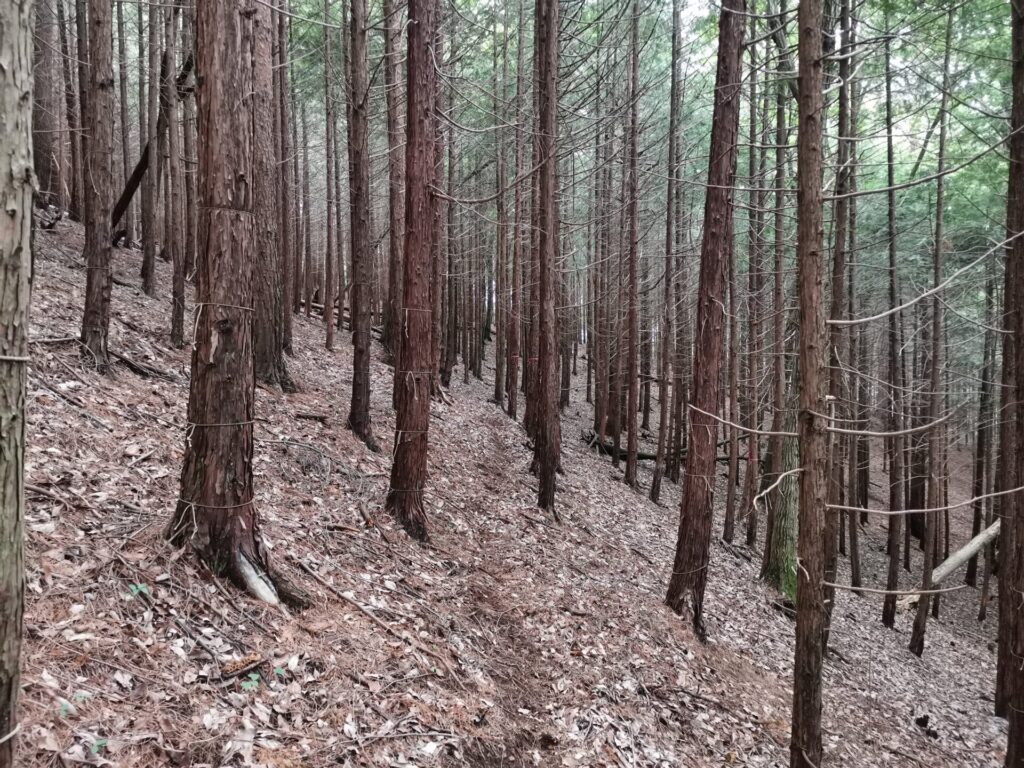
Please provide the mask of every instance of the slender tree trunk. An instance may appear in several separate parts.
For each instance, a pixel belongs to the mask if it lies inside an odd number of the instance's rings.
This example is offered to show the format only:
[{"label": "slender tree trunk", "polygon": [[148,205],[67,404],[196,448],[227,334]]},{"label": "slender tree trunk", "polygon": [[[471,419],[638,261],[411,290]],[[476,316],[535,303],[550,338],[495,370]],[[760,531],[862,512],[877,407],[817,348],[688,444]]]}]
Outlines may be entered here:
[{"label": "slender tree trunk", "polygon": [[406,61],[407,103],[405,162],[405,248],[403,262],[403,299],[409,311],[402,313],[400,332],[404,341],[402,360],[409,372],[397,376],[398,402],[393,462],[386,506],[414,539],[427,539],[427,523],[423,494],[426,477],[430,399],[433,374],[431,367],[432,305],[430,291],[432,242],[435,230],[430,187],[434,179],[436,137],[433,113],[436,96],[436,77],[434,59],[435,28],[437,8],[436,0],[409,0],[408,52]]},{"label": "slender tree trunk", "polygon": [[665,469],[666,449],[668,443],[671,400],[670,381],[672,373],[672,318],[674,309],[673,268],[675,237],[675,203],[677,192],[677,139],[680,90],[679,77],[680,41],[680,0],[672,0],[672,27],[669,118],[666,197],[664,287],[664,308],[659,330],[660,373],[659,394],[659,421],[657,451],[649,498],[655,503],[659,501],[661,484]]},{"label": "slender tree trunk", "polygon": [[[183,159],[185,203],[185,230],[183,258],[187,280],[193,281],[196,269],[197,240],[198,236],[198,221],[196,180],[197,174],[196,111],[194,92],[190,89],[182,98],[184,119],[183,132]],[[184,25],[184,31],[186,56],[194,57],[195,25],[195,9],[189,4]]]},{"label": "slender tree trunk", "polygon": [[719,42],[708,178],[701,257],[696,328],[697,338],[693,370],[693,409],[689,416],[689,434],[678,537],[672,573],[665,602],[678,614],[688,613],[698,637],[704,637],[703,606],[710,547],[718,423],[714,415],[718,413],[723,334],[724,282],[728,243],[733,221],[731,193],[736,171],[745,4],[743,0],[724,0],[719,21]]},{"label": "slender tree trunk", "polygon": [[160,5],[150,4],[148,8],[148,33],[149,49],[147,103],[147,150],[151,166],[143,181],[149,192],[143,197],[145,240],[143,244],[143,256],[141,272],[143,292],[150,297],[155,296],[155,264],[158,242],[158,217],[160,178],[160,161],[157,149],[159,143],[160,79],[160,56],[159,33],[162,11]]},{"label": "slender tree trunk", "polygon": [[[324,0],[324,26],[323,30],[326,154],[326,227],[325,276],[323,296],[323,316],[326,328],[326,350],[333,350],[335,331],[334,317],[335,289],[335,265],[339,263],[340,248],[335,247],[335,206],[340,204],[340,200],[336,199],[335,182],[335,137],[334,92],[332,79],[330,13],[331,0]],[[343,313],[344,297],[339,295],[340,301],[339,312]]]},{"label": "slender tree trunk", "polygon": [[558,149],[557,128],[559,46],[559,0],[537,0],[535,15],[535,44],[537,67],[537,131],[534,138],[539,165],[536,175],[538,209],[534,213],[538,231],[537,259],[538,271],[534,280],[538,287],[538,306],[537,415],[534,458],[539,477],[538,507],[555,515],[555,475],[559,464],[560,446],[559,415],[557,404],[557,345],[558,333],[555,303],[557,293],[555,267],[558,244]]},{"label": "slender tree trunk", "polygon": [[638,358],[639,335],[637,302],[638,296],[638,217],[637,134],[639,90],[638,70],[639,48],[639,3],[634,0],[633,5],[630,38],[629,89],[628,166],[628,195],[627,199],[628,235],[628,296],[627,323],[628,329],[626,371],[628,391],[627,398],[627,453],[624,482],[634,489],[637,485],[637,466],[638,436],[637,413],[639,402],[639,385]]},{"label": "slender tree trunk", "polygon": [[303,292],[305,313],[306,317],[310,318],[314,292],[317,281],[313,261],[312,235],[310,201],[309,154],[309,132],[306,106],[304,101],[301,109],[302,132],[302,209],[304,237],[304,273]]},{"label": "slender tree trunk", "polygon": [[[981,497],[985,494],[987,477],[989,473],[993,412],[992,379],[995,374],[993,349],[994,333],[990,330],[994,321],[993,309],[995,288],[994,279],[990,276],[986,282],[985,295],[985,319],[986,327],[984,343],[983,364],[981,375],[974,459],[972,495],[976,500],[973,505],[972,538],[978,535],[985,526],[985,504]],[[965,583],[972,587],[977,587],[977,576],[978,556],[976,555],[969,560],[965,576]]]},{"label": "slender tree trunk", "polygon": [[402,253],[404,234],[404,192],[403,188],[404,162],[402,142],[404,129],[400,108],[401,98],[401,69],[400,48],[402,27],[399,9],[394,0],[384,0],[383,8],[384,22],[384,72],[388,143],[389,194],[388,202],[389,222],[388,308],[385,320],[383,341],[386,349],[390,351],[395,361],[396,371],[400,365],[401,339],[397,329],[401,326],[400,314],[402,307]]},{"label": "slender tree trunk", "polygon": [[[784,81],[787,76],[785,57],[780,54],[776,63],[775,106],[775,153],[773,243],[774,257],[772,329],[773,333],[772,354],[772,409],[771,434],[768,446],[769,472],[765,478],[769,487],[776,482],[783,471],[784,446],[782,433],[785,420],[785,278],[784,271],[785,239],[785,191],[786,153],[788,138],[786,120],[786,104],[788,91]],[[784,554],[773,549],[773,542],[778,540],[774,535],[775,515],[781,504],[780,489],[767,493],[767,512],[765,516],[765,548],[763,553],[761,575],[765,577],[770,568],[782,561]],[[786,0],[780,0],[777,24],[781,35],[785,38]]]},{"label": "slender tree trunk", "polygon": [[826,535],[825,512],[828,481],[826,414],[828,336],[822,287],[824,274],[822,246],[823,228],[822,163],[823,78],[822,35],[823,24],[821,0],[801,0],[798,12],[798,105],[799,120],[797,154],[799,184],[797,198],[797,270],[800,322],[798,435],[801,467],[799,498],[796,641],[794,667],[793,709],[790,768],[817,768],[823,763],[821,730],[823,641],[826,629],[826,612],[824,588]]},{"label": "slender tree trunk", "polygon": [[[166,226],[169,233],[168,244],[173,266],[172,293],[171,343],[177,348],[184,347],[184,312],[186,267],[183,244],[183,220],[181,178],[178,172],[180,165],[178,111],[178,95],[170,90],[172,86],[168,83],[167,116],[168,146],[169,157],[168,168],[170,218]],[[178,7],[166,14],[166,40],[168,63],[168,78],[172,77],[176,69],[177,28],[178,24]]]},{"label": "slender tree trunk", "polygon": [[0,67],[0,197],[4,202],[4,214],[0,219],[0,269],[4,275],[0,292],[0,369],[0,417],[5,427],[0,433],[0,574],[0,768],[16,768],[16,759],[24,589],[24,474],[26,373],[29,356],[29,313],[32,267],[32,211],[33,181],[31,71],[33,45],[30,2],[0,3],[0,60],[6,64]]},{"label": "slender tree trunk", "polygon": [[[904,384],[901,340],[899,336],[900,312],[894,312],[889,316],[888,333],[888,359],[890,402],[889,430],[894,433],[890,440],[889,490],[889,509],[897,513],[903,509],[904,493],[904,441],[902,437]],[[888,35],[885,41],[885,113],[887,140],[887,232],[889,267],[889,302],[892,309],[898,306],[899,298],[897,264],[897,242],[894,180],[895,172],[892,101],[891,44]],[[887,549],[889,558],[886,587],[887,593],[883,600],[882,622],[885,627],[894,628],[896,612],[896,591],[899,585],[899,571],[903,516],[896,514],[888,517]],[[890,20],[886,15],[886,29]]]},{"label": "slender tree trunk", "polygon": [[112,280],[110,215],[113,189],[113,132],[112,11],[110,0],[89,0],[89,96],[86,102],[86,121],[89,131],[88,151],[86,157],[86,214],[85,231],[86,293],[81,335],[81,342],[91,362],[104,372],[109,365],[108,336]]},{"label": "slender tree trunk", "polygon": [[[278,15],[276,33],[279,64],[280,69],[277,78],[277,98],[280,144],[281,153],[276,168],[280,193],[279,234],[279,269],[281,277],[281,345],[284,352],[291,354],[293,331],[292,315],[298,293],[297,271],[294,267],[299,263],[297,243],[298,220],[293,202],[296,194],[295,177],[292,173],[294,145],[292,140],[293,116],[290,109],[289,96],[291,92],[290,79],[289,26],[289,0],[281,0],[281,10]],[[289,388],[294,389],[294,384],[288,376]]]},{"label": "slender tree trunk", "polygon": [[[131,168],[131,150],[130,133],[128,117],[128,106],[126,37],[124,24],[123,1],[116,0],[117,18],[118,53],[119,87],[119,112],[120,120],[123,170],[123,179],[126,184]],[[130,202],[124,214],[125,243],[130,246],[135,238],[135,218],[134,207]]]},{"label": "slender tree trunk", "polygon": [[37,198],[42,204],[59,206],[61,183],[61,167],[58,161],[58,150],[61,145],[61,133],[58,128],[60,113],[55,83],[58,78],[57,45],[57,38],[53,12],[49,0],[37,0],[34,15],[34,42],[32,60],[33,84],[32,92],[33,158],[37,182]]},{"label": "slender tree trunk", "polygon": [[281,260],[288,260],[287,254],[279,250],[283,240],[277,228],[288,220],[281,216],[279,189],[281,171],[276,161],[275,141],[284,127],[278,124],[276,131],[268,127],[275,125],[274,102],[280,98],[280,91],[275,89],[273,66],[275,40],[279,39],[277,12],[261,5],[253,30],[255,47],[255,119],[262,128],[256,134],[253,147],[255,255],[253,267],[253,294],[255,313],[253,336],[254,375],[258,381],[288,391],[293,390],[284,355],[284,318],[291,315],[285,310]]},{"label": "slender tree trunk", "polygon": [[[84,179],[83,168],[83,156],[79,102],[71,69],[72,56],[69,44],[68,26],[64,9],[64,0],[55,0],[61,56],[61,61],[66,110],[66,120],[70,141],[71,167],[69,216],[74,222],[83,220]],[[140,33],[140,47],[142,38]]]},{"label": "slender tree trunk", "polygon": [[[506,157],[503,132],[499,129],[495,134],[495,151],[496,161],[495,178],[496,194],[495,267],[495,375],[493,391],[493,400],[500,408],[504,408],[505,370],[507,362],[505,348],[507,337],[508,311],[507,288],[508,226],[506,204]],[[506,12],[503,7],[502,14],[503,39],[499,39],[496,26],[494,34],[493,87],[493,107],[496,119],[503,119],[504,86],[507,80],[507,48],[508,38],[507,27],[504,23]],[[502,50],[499,85],[498,44]]]},{"label": "slender tree trunk", "polygon": [[[353,382],[348,427],[372,450],[378,450],[373,434],[370,413],[371,314],[372,309],[371,296],[372,265],[370,207],[369,108],[369,88],[367,42],[367,0],[351,0],[350,95],[349,126],[350,216],[352,259],[352,304],[351,325],[353,332]],[[396,369],[396,376],[404,372]]]},{"label": "slender tree trunk", "polygon": [[[947,14],[942,94],[940,103],[939,136],[933,262],[933,285],[937,288],[943,280],[944,220],[944,198],[945,155],[948,125],[948,105],[950,86],[950,64],[953,26],[955,11],[951,9]],[[939,526],[939,512],[925,513],[923,545],[924,553],[922,592],[919,598],[909,649],[918,656],[923,654],[928,611],[930,607],[932,572],[935,562],[936,531]],[[935,423],[942,415],[944,396],[942,391],[943,305],[938,291],[932,299],[929,412],[928,419]],[[928,487],[927,506],[933,510],[944,504],[941,473],[944,429],[932,434],[928,443]]]}]

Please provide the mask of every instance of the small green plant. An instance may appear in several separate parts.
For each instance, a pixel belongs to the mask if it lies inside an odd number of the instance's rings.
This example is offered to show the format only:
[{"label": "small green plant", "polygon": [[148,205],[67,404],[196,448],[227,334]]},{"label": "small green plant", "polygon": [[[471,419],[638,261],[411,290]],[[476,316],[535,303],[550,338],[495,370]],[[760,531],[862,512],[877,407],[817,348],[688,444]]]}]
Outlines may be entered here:
[{"label": "small green plant", "polygon": [[95,755],[99,753],[108,743],[108,738],[101,738],[95,740],[91,746],[90,749],[91,754]]},{"label": "small green plant", "polygon": [[130,597],[134,597],[139,595],[140,593],[149,595],[147,584],[143,583],[130,583],[129,586],[130,593]]},{"label": "small green plant", "polygon": [[274,674],[281,677],[284,677],[285,673],[285,671],[283,667],[277,666],[275,667],[274,668]]},{"label": "small green plant", "polygon": [[245,680],[241,681],[241,685],[244,690],[250,691],[258,688],[260,680],[260,676],[258,672],[250,672]]}]

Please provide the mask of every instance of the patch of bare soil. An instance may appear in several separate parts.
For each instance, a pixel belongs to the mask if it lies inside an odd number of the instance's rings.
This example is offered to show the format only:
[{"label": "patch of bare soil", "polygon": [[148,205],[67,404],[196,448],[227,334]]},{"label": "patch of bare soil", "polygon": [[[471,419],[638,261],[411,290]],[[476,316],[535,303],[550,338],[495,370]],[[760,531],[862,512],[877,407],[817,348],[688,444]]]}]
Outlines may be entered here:
[{"label": "patch of bare soil", "polygon": [[[320,319],[297,317],[291,371],[302,391],[293,395],[258,388],[256,486],[271,561],[316,597],[312,608],[293,615],[262,605],[202,571],[190,554],[169,548],[161,535],[175,505],[183,446],[190,352],[169,346],[169,294],[146,298],[138,287],[139,252],[117,250],[111,347],[123,357],[109,378],[97,375],[76,345],[84,284],[80,230],[66,222],[37,238],[29,399],[27,602],[21,752],[23,765],[208,766],[777,766],[787,764],[793,625],[771,606],[775,596],[756,580],[756,553],[714,545],[708,595],[709,645],[704,645],[661,603],[675,540],[679,491],[668,483],[661,507],[625,487],[606,458],[591,454],[577,437],[591,417],[578,390],[563,422],[564,475],[559,478],[560,526],[537,510],[525,433],[488,401],[490,385],[456,381],[451,404],[432,403],[428,505],[432,542],[413,544],[382,510],[391,457],[372,453],[345,429],[352,369],[348,344],[326,353]],[[965,589],[943,600],[943,620],[931,622],[924,660],[906,653],[910,616],[892,633],[879,625],[880,599],[839,594],[826,681],[827,765],[992,766],[999,762],[1006,727],[988,715],[994,671],[993,626],[976,627],[964,618],[977,592]],[[389,447],[394,428],[389,367],[378,357],[373,370],[373,430]],[[866,580],[880,586],[884,531],[873,518],[864,538]],[[158,265],[159,285],[169,286],[169,268]],[[934,738],[914,722],[927,713]]]}]

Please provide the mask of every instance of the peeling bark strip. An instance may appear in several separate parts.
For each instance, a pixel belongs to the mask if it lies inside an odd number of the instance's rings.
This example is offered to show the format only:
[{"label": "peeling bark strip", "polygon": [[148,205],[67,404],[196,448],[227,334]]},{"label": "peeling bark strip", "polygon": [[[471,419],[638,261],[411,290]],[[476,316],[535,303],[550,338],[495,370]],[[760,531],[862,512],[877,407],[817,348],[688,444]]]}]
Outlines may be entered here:
[{"label": "peeling bark strip", "polygon": [[666,601],[671,610],[689,617],[698,636],[705,636],[702,611],[710,546],[718,421],[710,415],[718,412],[724,317],[724,271],[733,225],[732,187],[735,180],[745,0],[729,0],[723,3],[719,26],[719,46],[702,247],[696,328],[698,335],[695,346],[692,402],[696,408],[689,415],[689,434],[677,545]]},{"label": "peeling bark strip", "polygon": [[28,352],[28,316],[30,296],[32,199],[34,188],[32,141],[32,45],[30,1],[0,3],[0,111],[0,198],[3,202],[3,213],[0,217],[0,425],[0,547],[0,768],[13,768],[15,761],[16,734],[24,586],[23,539],[26,363]]},{"label": "peeling bark strip", "polygon": [[267,602],[278,602],[280,584],[269,577],[259,534],[259,516],[253,504],[253,434],[254,400],[252,281],[256,241],[253,212],[257,104],[252,95],[259,63],[255,27],[267,8],[253,0],[225,0],[199,4],[197,20],[198,67],[204,74],[199,84],[199,183],[201,200],[197,303],[185,450],[179,501],[166,535],[176,546],[188,543],[215,574],[223,575]]},{"label": "peeling bark strip", "polygon": [[405,233],[403,274],[404,292],[399,326],[403,341],[401,363],[395,370],[395,395],[397,410],[394,455],[386,506],[414,539],[428,539],[427,522],[423,500],[423,490],[426,479],[429,413],[433,374],[432,357],[432,306],[430,292],[432,239],[434,234],[430,187],[434,176],[435,138],[433,113],[436,95],[436,77],[432,47],[435,41],[436,0],[409,0],[406,144]]}]

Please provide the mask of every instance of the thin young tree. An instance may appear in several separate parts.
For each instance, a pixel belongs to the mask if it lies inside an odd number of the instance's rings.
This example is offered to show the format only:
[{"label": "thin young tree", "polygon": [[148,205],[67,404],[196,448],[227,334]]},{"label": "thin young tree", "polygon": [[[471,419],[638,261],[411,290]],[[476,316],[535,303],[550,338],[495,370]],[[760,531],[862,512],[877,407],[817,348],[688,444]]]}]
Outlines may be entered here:
[{"label": "thin young tree", "polygon": [[798,35],[797,242],[797,272],[800,322],[799,335],[799,401],[798,430],[800,471],[799,486],[798,558],[796,581],[796,633],[790,761],[790,768],[819,768],[823,757],[821,728],[823,643],[826,613],[824,599],[826,512],[828,473],[826,414],[828,334],[823,293],[823,206],[822,183],[823,62],[822,50],[823,20],[821,0],[801,0],[798,10]]},{"label": "thin young tree", "polygon": [[389,216],[388,283],[387,307],[383,340],[385,347],[391,354],[397,365],[399,360],[401,340],[397,330],[400,325],[399,309],[402,305],[402,252],[404,236],[404,196],[403,192],[404,156],[402,144],[404,131],[401,113],[401,60],[400,56],[401,22],[399,7],[394,0],[384,0],[383,6],[384,40],[384,73],[388,144],[388,212]]},{"label": "thin young tree", "polygon": [[143,256],[141,269],[142,287],[145,294],[151,297],[155,295],[155,265],[158,242],[158,213],[160,182],[160,164],[155,153],[159,143],[160,57],[159,32],[163,10],[159,4],[150,4],[148,8],[148,70],[147,103],[147,149],[151,166],[143,182],[148,189],[142,200],[145,238],[143,245]]},{"label": "thin young tree", "polygon": [[108,339],[112,282],[110,214],[112,206],[113,182],[113,114],[114,108],[112,58],[112,6],[110,0],[89,0],[89,94],[84,104],[89,135],[85,163],[86,211],[85,232],[86,294],[81,333],[81,342],[91,361],[103,372],[109,367]]},{"label": "thin young tree", "polygon": [[436,72],[434,62],[434,52],[437,0],[409,0],[408,51],[406,61],[406,74],[405,237],[403,261],[403,303],[399,332],[407,343],[403,346],[402,367],[396,369],[397,412],[394,451],[386,507],[414,539],[425,540],[428,536],[426,512],[423,497],[426,478],[429,418],[433,376],[431,343],[433,310],[430,293],[432,248],[434,235],[431,186],[434,180]]},{"label": "thin young tree", "polygon": [[677,614],[687,614],[698,636],[704,637],[703,607],[712,524],[719,398],[723,344],[725,268],[733,223],[732,187],[735,182],[745,10],[745,0],[724,0],[719,20],[718,55],[701,255],[696,326],[697,332],[693,368],[692,409],[689,415],[688,444],[675,558],[665,601]]},{"label": "thin young tree", "polygon": [[634,0],[631,14],[629,68],[629,117],[627,155],[628,169],[628,195],[627,199],[628,237],[627,249],[628,271],[627,323],[628,327],[626,374],[628,378],[627,399],[627,454],[624,481],[628,486],[635,488],[637,484],[638,427],[637,414],[639,403],[639,386],[638,353],[639,340],[638,297],[638,215],[637,134],[639,91],[639,3]]},{"label": "thin young tree", "polygon": [[671,399],[670,383],[672,372],[672,318],[674,313],[673,270],[676,220],[678,119],[680,93],[679,72],[680,46],[680,0],[673,0],[670,72],[669,129],[667,148],[665,238],[664,291],[664,308],[659,330],[660,360],[659,414],[658,442],[649,498],[655,503],[659,502],[662,479],[664,475],[670,425]]},{"label": "thin young tree", "polygon": [[24,593],[24,561],[23,548],[26,372],[29,352],[28,336],[31,269],[32,202],[34,189],[32,133],[32,4],[28,2],[0,2],[0,61],[7,63],[0,67],[0,199],[4,199],[4,213],[0,218],[0,267],[3,277],[0,293],[0,415],[5,427],[0,432],[0,609],[0,768],[15,768],[18,724],[17,715],[20,681],[19,677]]},{"label": "thin young tree", "polygon": [[348,144],[350,181],[350,226],[352,259],[351,292],[351,322],[353,346],[353,365],[351,405],[347,423],[349,428],[373,451],[379,450],[372,431],[370,412],[370,386],[372,287],[371,223],[370,219],[369,90],[367,41],[367,0],[351,0],[349,96]]},{"label": "thin young tree", "polygon": [[199,186],[201,199],[197,305],[187,418],[185,450],[178,503],[166,534],[175,546],[190,546],[214,574],[225,577],[268,603],[295,602],[295,595],[279,577],[271,576],[260,534],[260,517],[254,502],[253,468],[255,379],[253,365],[253,275],[256,246],[254,178],[257,134],[268,129],[257,122],[257,103],[252,97],[256,83],[255,27],[265,24],[269,28],[269,7],[254,0],[227,0],[197,4],[197,53],[199,120]]},{"label": "thin young tree", "polygon": [[[328,351],[333,350],[335,333],[334,310],[335,298],[339,299],[339,315],[344,308],[344,295],[335,296],[336,289],[335,266],[340,266],[340,249],[336,247],[336,231],[335,206],[341,205],[336,196],[335,178],[336,164],[334,90],[331,57],[331,0],[324,0],[323,53],[325,116],[326,188],[326,249],[324,259],[323,317],[326,328],[325,346]],[[307,302],[307,316],[309,312],[309,302]]]}]

